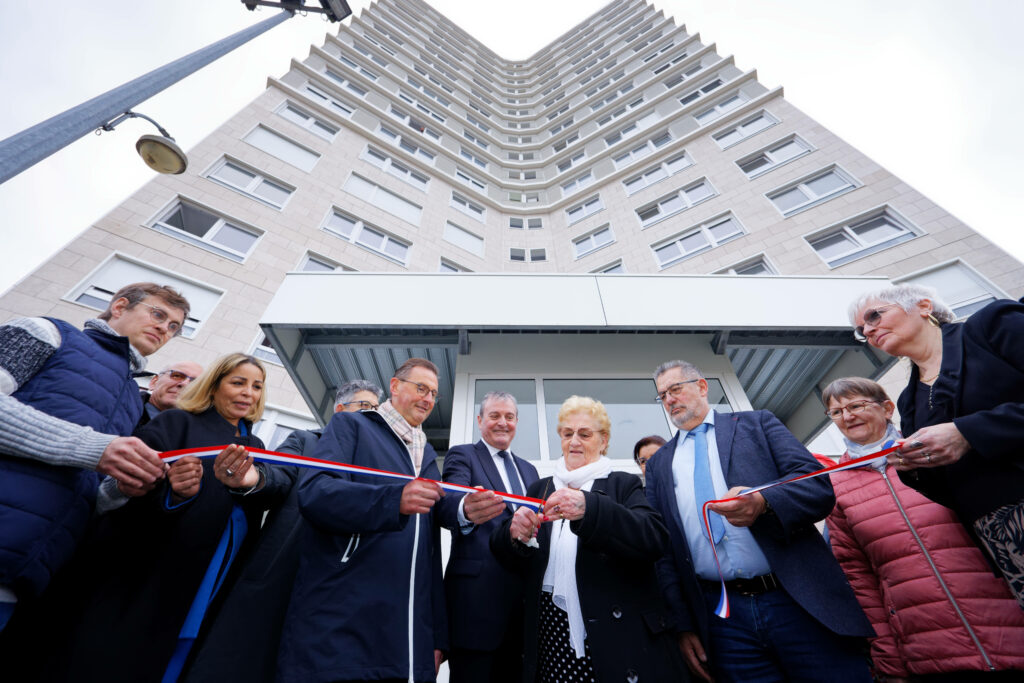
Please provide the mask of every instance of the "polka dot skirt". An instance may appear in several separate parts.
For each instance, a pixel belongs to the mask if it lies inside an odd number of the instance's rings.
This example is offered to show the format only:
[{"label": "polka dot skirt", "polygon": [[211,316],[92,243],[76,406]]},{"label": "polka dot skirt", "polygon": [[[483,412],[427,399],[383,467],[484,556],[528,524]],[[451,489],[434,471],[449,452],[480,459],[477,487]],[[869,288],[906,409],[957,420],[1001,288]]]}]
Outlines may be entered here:
[{"label": "polka dot skirt", "polygon": [[585,641],[585,656],[578,659],[571,644],[568,618],[566,613],[554,604],[550,593],[542,590],[540,606],[539,659],[536,679],[538,683],[595,683],[595,677],[589,644]]}]

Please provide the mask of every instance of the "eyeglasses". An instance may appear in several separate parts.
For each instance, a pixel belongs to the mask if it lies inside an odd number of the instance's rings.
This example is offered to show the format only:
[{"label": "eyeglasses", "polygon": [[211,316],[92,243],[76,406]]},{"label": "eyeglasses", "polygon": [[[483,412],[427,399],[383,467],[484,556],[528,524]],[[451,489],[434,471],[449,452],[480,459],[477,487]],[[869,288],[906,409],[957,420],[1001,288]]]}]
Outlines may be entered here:
[{"label": "eyeglasses", "polygon": [[881,320],[883,312],[889,309],[897,306],[897,304],[888,305],[865,311],[863,316],[864,324],[854,327],[854,336],[860,341],[866,341],[866,337],[864,334],[864,325],[877,326]]},{"label": "eyeglasses", "polygon": [[416,392],[420,398],[424,398],[429,394],[435,402],[439,395],[437,390],[431,389],[425,385],[400,378],[395,378],[402,382],[414,385]]},{"label": "eyeglasses", "polygon": [[844,411],[848,411],[852,415],[860,414],[872,405],[876,404],[879,402],[868,400],[852,402],[842,407],[824,411],[825,413],[832,421],[838,421],[842,419]]},{"label": "eyeglasses", "polygon": [[157,374],[160,375],[168,375],[173,382],[186,384],[195,380],[197,378],[176,370],[164,370]]},{"label": "eyeglasses", "polygon": [[595,433],[593,430],[584,428],[574,430],[567,428],[559,430],[558,432],[562,440],[571,440],[574,436],[578,437],[581,441],[588,441],[594,437]]},{"label": "eyeglasses", "polygon": [[643,457],[638,457],[634,459],[636,460],[637,465],[642,466],[646,464],[650,459],[650,457],[645,458]]},{"label": "eyeglasses", "polygon": [[346,402],[342,404],[347,407],[350,406],[358,406],[360,410],[369,410],[378,408],[378,404],[369,401],[361,400],[359,401]]},{"label": "eyeglasses", "polygon": [[676,397],[680,396],[685,385],[690,383],[699,382],[701,378],[697,378],[695,379],[687,380],[670,385],[666,390],[658,393],[654,399],[655,402],[662,403],[664,402],[667,396]]},{"label": "eyeglasses", "polygon": [[182,332],[182,324],[176,321],[170,320],[170,316],[164,309],[142,302],[137,302],[141,305],[148,307],[150,311],[151,320],[158,324],[167,323],[167,329],[174,337]]}]

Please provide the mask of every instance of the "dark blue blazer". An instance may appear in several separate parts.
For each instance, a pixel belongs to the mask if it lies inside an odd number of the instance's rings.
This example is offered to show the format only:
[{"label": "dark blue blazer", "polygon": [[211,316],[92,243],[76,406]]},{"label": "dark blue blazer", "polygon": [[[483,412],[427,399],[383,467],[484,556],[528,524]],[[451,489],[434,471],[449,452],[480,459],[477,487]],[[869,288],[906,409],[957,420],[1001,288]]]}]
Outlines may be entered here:
[{"label": "dark blue blazer", "polygon": [[[440,523],[452,531],[451,552],[444,579],[447,601],[451,643],[453,647],[486,651],[498,648],[515,612],[522,609],[522,578],[499,564],[490,551],[489,540],[493,530],[512,517],[511,507],[494,519],[476,527],[468,534],[461,534],[457,518],[458,504],[462,497],[449,493],[440,503]],[[443,479],[449,482],[501,491],[505,490],[501,477],[483,440],[473,444],[459,445],[450,449],[445,456]],[[512,454],[526,491],[538,478],[537,470],[531,463]]]},{"label": "dark blue blazer", "polygon": [[[750,530],[783,587],[795,601],[822,624],[839,635],[871,637],[874,633],[842,571],[814,523],[829,515],[834,505],[834,494],[827,476],[765,490],[763,494],[773,511],[758,518]],[[772,413],[761,410],[727,414],[715,413],[715,436],[727,486],[754,486],[820,469],[818,462]],[[647,494],[650,504],[663,516],[670,533],[670,551],[658,564],[659,583],[672,611],[678,631],[698,632],[705,647],[713,647],[708,638],[709,609],[694,570],[673,487],[672,463],[678,439],[678,434],[654,454],[646,466]]]}]

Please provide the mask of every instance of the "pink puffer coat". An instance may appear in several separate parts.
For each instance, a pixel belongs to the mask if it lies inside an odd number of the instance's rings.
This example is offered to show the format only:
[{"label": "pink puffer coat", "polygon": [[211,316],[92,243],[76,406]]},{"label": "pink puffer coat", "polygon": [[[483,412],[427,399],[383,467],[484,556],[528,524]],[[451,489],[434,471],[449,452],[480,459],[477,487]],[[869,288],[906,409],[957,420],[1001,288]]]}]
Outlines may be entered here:
[{"label": "pink puffer coat", "polygon": [[871,642],[871,656],[878,674],[901,677],[954,671],[1024,669],[1024,613],[950,509],[933,502],[901,483],[891,466],[884,475],[872,468],[845,471],[831,475],[837,502],[827,522],[832,548],[878,636]]}]

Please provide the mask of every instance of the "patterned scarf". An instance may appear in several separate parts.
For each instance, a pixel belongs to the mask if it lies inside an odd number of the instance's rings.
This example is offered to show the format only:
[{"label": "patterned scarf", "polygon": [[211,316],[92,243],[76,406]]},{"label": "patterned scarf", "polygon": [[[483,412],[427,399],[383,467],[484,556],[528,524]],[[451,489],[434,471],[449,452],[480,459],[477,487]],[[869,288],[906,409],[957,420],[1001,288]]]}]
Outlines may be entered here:
[{"label": "patterned scarf", "polygon": [[414,467],[414,472],[417,476],[420,472],[427,438],[421,427],[412,427],[394,407],[389,399],[383,403],[379,405],[376,411],[385,421],[399,438],[406,444],[411,456]]}]

